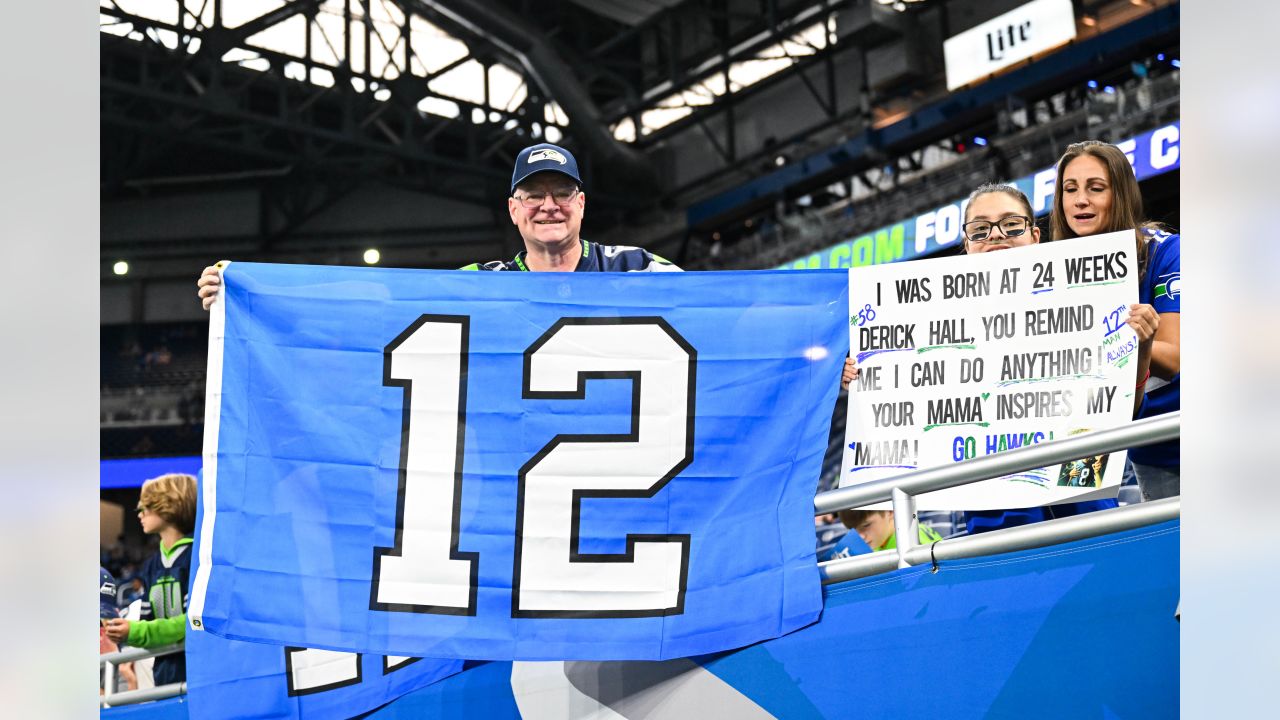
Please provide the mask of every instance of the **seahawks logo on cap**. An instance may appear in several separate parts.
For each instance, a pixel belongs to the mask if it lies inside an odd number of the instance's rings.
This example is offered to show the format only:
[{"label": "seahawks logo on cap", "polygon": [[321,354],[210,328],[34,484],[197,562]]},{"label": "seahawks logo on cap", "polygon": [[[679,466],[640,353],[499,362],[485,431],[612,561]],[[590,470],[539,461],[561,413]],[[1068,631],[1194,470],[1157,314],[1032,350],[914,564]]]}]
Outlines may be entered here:
[{"label": "seahawks logo on cap", "polygon": [[546,160],[554,161],[562,165],[567,164],[567,159],[559,152],[553,149],[542,149],[537,151],[530,153],[526,163],[531,164]]}]

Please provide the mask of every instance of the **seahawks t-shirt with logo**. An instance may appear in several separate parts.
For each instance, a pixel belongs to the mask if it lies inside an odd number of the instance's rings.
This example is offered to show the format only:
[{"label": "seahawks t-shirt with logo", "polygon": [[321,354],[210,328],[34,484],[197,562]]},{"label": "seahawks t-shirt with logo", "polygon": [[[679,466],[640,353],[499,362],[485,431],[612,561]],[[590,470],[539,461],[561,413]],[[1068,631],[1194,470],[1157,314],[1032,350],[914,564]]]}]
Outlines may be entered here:
[{"label": "seahawks t-shirt with logo", "polygon": [[[582,240],[582,255],[574,272],[651,272],[680,271],[680,269],[669,261],[642,248],[627,246],[605,246]],[[509,261],[496,260],[484,263],[474,263],[460,269],[467,270],[502,271],[504,270],[529,271],[526,262],[526,251],[522,251]]]},{"label": "seahawks t-shirt with logo", "polygon": [[[185,537],[175,542],[172,548],[164,549],[147,559],[138,575],[146,585],[141,606],[141,620],[156,620],[169,618],[184,614],[187,606],[191,559],[192,538]],[[153,677],[157,686],[185,680],[185,653],[178,653],[156,657],[153,666]]]},{"label": "seahawks t-shirt with logo", "polygon": [[[1152,305],[1157,313],[1180,313],[1180,235],[1154,230],[1144,230],[1149,240],[1148,249],[1149,255],[1148,268],[1139,289],[1139,303]],[[1167,381],[1152,375],[1145,386],[1146,394],[1138,418],[1150,417],[1178,410],[1180,406],[1180,374]],[[1130,457],[1134,463],[1163,467],[1175,467],[1180,465],[1179,441],[1174,441],[1130,449]]]}]

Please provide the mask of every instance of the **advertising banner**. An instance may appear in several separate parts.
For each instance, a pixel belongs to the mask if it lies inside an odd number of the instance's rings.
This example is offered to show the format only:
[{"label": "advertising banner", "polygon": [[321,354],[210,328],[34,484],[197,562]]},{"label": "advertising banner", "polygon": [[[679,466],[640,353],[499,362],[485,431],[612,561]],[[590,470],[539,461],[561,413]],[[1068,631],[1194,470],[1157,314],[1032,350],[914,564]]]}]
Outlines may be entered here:
[{"label": "advertising banner", "polygon": [[1072,0],[1034,0],[943,41],[948,90],[953,90],[1076,38],[1076,22]]}]

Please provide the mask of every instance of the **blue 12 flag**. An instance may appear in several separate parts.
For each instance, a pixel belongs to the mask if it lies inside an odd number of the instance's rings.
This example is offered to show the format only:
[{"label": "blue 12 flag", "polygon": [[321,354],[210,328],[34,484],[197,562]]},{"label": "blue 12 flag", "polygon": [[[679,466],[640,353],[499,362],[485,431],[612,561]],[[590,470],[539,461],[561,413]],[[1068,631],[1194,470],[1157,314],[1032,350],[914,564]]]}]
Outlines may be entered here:
[{"label": "blue 12 flag", "polygon": [[189,713],[192,720],[216,719],[233,717],[281,720],[336,720],[361,716],[409,693],[461,671],[464,661],[370,655],[226,640],[209,633],[188,633],[185,651],[187,655]]},{"label": "blue 12 flag", "polygon": [[816,620],[822,606],[812,530],[813,500],[848,339],[847,275],[843,272],[591,273],[480,273],[270,265],[233,263],[225,270],[223,295],[212,311],[200,542],[189,613],[192,627],[232,639],[397,656],[502,660],[660,660],[731,649],[787,633]]}]

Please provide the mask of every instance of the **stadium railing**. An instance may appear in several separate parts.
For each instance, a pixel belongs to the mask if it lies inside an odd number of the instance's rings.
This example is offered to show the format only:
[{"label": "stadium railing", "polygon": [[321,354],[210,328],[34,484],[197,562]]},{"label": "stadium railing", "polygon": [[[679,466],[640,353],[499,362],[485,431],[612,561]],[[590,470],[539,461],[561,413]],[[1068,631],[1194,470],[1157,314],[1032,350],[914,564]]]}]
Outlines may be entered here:
[{"label": "stadium railing", "polygon": [[[816,515],[892,501],[898,548],[818,563],[823,584],[832,584],[909,567],[945,561],[1042,547],[1160,523],[1180,517],[1180,496],[980,534],[947,538],[925,546],[916,543],[918,524],[915,495],[960,486],[1095,455],[1176,439],[1180,434],[1180,411],[1109,428],[936,468],[925,469],[817,494],[814,506]],[[117,664],[183,651],[182,644],[153,649],[133,648],[99,656],[106,670],[102,708],[169,698],[186,692],[186,682],[114,694]]]},{"label": "stadium railing", "polygon": [[923,547],[916,542],[918,526],[915,497],[919,494],[964,485],[1081,458],[1176,439],[1180,436],[1180,411],[1129,423],[1119,428],[1101,430],[944,466],[916,471],[822,493],[815,497],[815,515],[892,501],[898,548],[818,563],[824,585],[923,564],[936,564],[941,561],[1037,548],[1159,523],[1180,517],[1180,496],[980,534],[945,539]]},{"label": "stadium railing", "polygon": [[100,704],[103,708],[134,704],[173,697],[187,693],[186,682],[172,683],[155,687],[121,692],[115,692],[117,668],[120,664],[156,657],[168,655],[184,651],[184,645],[180,643],[151,649],[133,648],[100,655],[100,668],[105,671],[105,676]]}]

